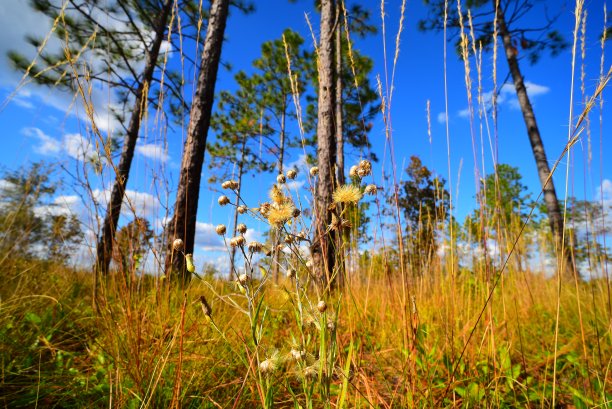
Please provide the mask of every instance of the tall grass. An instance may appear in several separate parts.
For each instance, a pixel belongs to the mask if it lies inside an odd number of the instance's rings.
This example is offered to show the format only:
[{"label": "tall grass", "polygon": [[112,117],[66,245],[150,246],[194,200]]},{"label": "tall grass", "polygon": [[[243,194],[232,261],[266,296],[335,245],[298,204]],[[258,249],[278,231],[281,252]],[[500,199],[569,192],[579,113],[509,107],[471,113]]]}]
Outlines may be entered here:
[{"label": "tall grass", "polygon": [[[612,334],[610,324],[610,284],[607,276],[566,285],[530,268],[523,260],[532,248],[545,254],[551,238],[545,229],[530,229],[518,214],[509,225],[491,226],[486,222],[488,209],[480,202],[477,239],[457,231],[457,226],[436,213],[432,222],[446,250],[416,264],[407,261],[407,250],[421,245],[417,235],[407,235],[398,198],[401,179],[394,154],[391,100],[406,2],[402,3],[391,74],[378,79],[386,144],[383,168],[392,170],[392,182],[385,181],[363,161],[357,163],[348,186],[335,186],[339,211],[331,228],[341,231],[358,228],[346,223],[357,202],[374,197],[377,221],[371,229],[378,242],[364,253],[351,241],[336,249],[338,258],[347,253],[346,271],[335,292],[322,285],[306,249],[315,239],[298,193],[287,188],[286,180],[296,177],[288,171],[257,203],[247,203],[242,196],[235,205],[244,206],[252,223],[266,223],[282,240],[282,252],[267,243],[246,242],[245,234],[251,222],[237,228],[237,237],[227,237],[225,225],[216,227],[231,255],[232,247],[238,253],[234,283],[203,273],[202,266],[176,244],[172,257],[185,257],[194,279],[180,287],[165,276],[136,274],[136,268],[116,271],[96,287],[91,274],[58,264],[27,259],[12,249],[0,257],[0,403],[5,407],[287,407],[301,408],[338,407],[609,407],[612,403]],[[483,57],[476,44],[470,18],[462,34],[466,89],[469,102],[476,185],[485,170],[485,139],[489,140],[492,164],[497,164],[496,108],[490,125],[482,99]],[[553,169],[577,141],[611,74],[603,74],[603,44],[600,82],[574,123],[571,113],[568,143]],[[459,247],[477,248],[483,239],[494,238],[502,251],[498,260],[489,260],[487,251],[474,254],[468,267],[459,264]],[[460,187],[453,184],[448,120],[446,133],[451,211]],[[471,58],[476,63],[478,105],[473,105]],[[382,29],[385,36],[385,2],[381,2]],[[300,95],[293,95],[301,125]],[[272,277],[273,262],[284,275]],[[315,186],[316,171],[310,169],[310,186]],[[386,183],[388,198],[375,187]],[[234,181],[224,187],[237,191]],[[497,76],[494,53],[493,78]],[[382,213],[391,207],[391,217]]]}]

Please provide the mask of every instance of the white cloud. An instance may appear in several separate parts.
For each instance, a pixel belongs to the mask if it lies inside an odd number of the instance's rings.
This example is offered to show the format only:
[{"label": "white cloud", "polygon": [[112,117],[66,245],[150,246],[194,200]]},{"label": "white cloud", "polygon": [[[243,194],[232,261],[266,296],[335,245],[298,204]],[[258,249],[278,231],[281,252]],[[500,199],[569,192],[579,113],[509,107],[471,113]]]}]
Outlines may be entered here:
[{"label": "white cloud", "polygon": [[214,225],[209,223],[201,222],[197,222],[196,224],[195,245],[194,246],[206,251],[221,251],[225,250],[225,246],[223,240],[223,238],[216,233]]},{"label": "white cloud", "polygon": [[161,146],[154,144],[144,144],[142,145],[137,145],[136,150],[139,154],[143,156],[154,160],[158,160],[164,163],[168,160],[169,157],[167,151]]},{"label": "white cloud", "polygon": [[306,180],[292,180],[294,181],[289,181],[286,183],[286,187],[292,191],[297,190],[298,190],[303,187],[306,183]]},{"label": "white cloud", "polygon": [[[511,109],[516,110],[520,110],[520,106],[516,94],[514,83],[504,83],[500,89],[496,102],[499,107],[506,105]],[[529,97],[532,103],[538,97],[546,94],[550,92],[550,88],[546,86],[527,81],[526,80],[525,85]],[[493,91],[482,93],[482,98],[487,109],[491,109],[493,101],[492,102]],[[457,116],[463,118],[469,118],[470,111],[468,107],[457,112]]]},{"label": "white cloud", "polygon": [[43,155],[53,155],[57,154],[61,151],[62,147],[60,142],[54,138],[44,133],[41,129],[34,127],[28,127],[21,130],[22,134],[26,136],[37,140],[39,144],[33,147],[34,152]]},{"label": "white cloud", "polygon": [[437,116],[437,122],[441,124],[447,123],[448,117],[446,113],[447,112],[439,112]]},{"label": "white cloud", "polygon": [[[161,208],[161,204],[157,197],[149,193],[132,190],[127,189],[125,194],[121,211],[121,214],[125,216],[133,216],[149,218],[155,217]],[[97,189],[92,192],[95,201],[104,207],[108,204],[111,194],[110,188],[103,190]]]},{"label": "white cloud", "polygon": [[469,108],[465,108],[465,109],[458,111],[457,115],[462,118],[469,118],[470,116],[470,110]]}]

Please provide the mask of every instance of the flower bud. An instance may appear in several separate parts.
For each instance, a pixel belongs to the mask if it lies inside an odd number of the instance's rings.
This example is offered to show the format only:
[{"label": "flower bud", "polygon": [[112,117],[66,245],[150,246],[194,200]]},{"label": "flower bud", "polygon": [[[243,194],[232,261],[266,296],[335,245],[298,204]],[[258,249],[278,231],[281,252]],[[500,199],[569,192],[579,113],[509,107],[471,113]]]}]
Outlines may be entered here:
[{"label": "flower bud", "polygon": [[261,252],[263,247],[262,244],[256,241],[251,241],[253,242],[248,243],[248,247],[249,251],[253,253],[257,253]]},{"label": "flower bud", "polygon": [[193,262],[193,258],[192,254],[189,254],[185,255],[185,256],[187,272],[194,273],[195,271],[195,266]]},{"label": "flower bud", "polygon": [[218,235],[224,235],[226,232],[226,226],[222,224],[220,224],[216,226],[215,230]]},{"label": "flower bud", "polygon": [[245,224],[241,223],[237,225],[236,229],[239,233],[243,234],[246,233],[247,229],[247,226]]},{"label": "flower bud", "polygon": [[297,175],[297,171],[293,169],[292,169],[288,171],[287,171],[286,175],[288,179],[293,180],[295,179]]},{"label": "flower bud", "polygon": [[327,309],[327,307],[326,303],[322,300],[318,302],[317,307],[317,308],[320,313],[324,313]]},{"label": "flower bud", "polygon": [[377,186],[373,184],[372,184],[365,186],[364,193],[367,194],[372,195],[376,195],[377,191]]},{"label": "flower bud", "polygon": [[183,249],[184,245],[184,243],[182,239],[178,238],[173,241],[172,249],[176,251],[180,251]]},{"label": "flower bud", "polygon": [[223,195],[218,198],[218,203],[219,205],[224,206],[230,203],[230,199],[227,196]]},{"label": "flower bud", "polygon": [[286,179],[285,175],[281,174],[280,173],[277,177],[277,183],[282,184],[286,183]]},{"label": "flower bud", "polygon": [[244,286],[248,282],[249,278],[247,274],[243,273],[238,278],[239,283]]},{"label": "flower bud", "polygon": [[237,211],[239,214],[243,214],[247,212],[248,209],[247,208],[245,205],[241,205],[237,207]]},{"label": "flower bud", "polygon": [[317,175],[318,175],[319,171],[318,167],[316,166],[315,166],[311,168],[309,172],[312,177],[313,175],[313,177]]},{"label": "flower bud", "polygon": [[235,248],[236,247],[242,247],[245,243],[245,238],[242,236],[237,236],[230,239],[230,246]]}]

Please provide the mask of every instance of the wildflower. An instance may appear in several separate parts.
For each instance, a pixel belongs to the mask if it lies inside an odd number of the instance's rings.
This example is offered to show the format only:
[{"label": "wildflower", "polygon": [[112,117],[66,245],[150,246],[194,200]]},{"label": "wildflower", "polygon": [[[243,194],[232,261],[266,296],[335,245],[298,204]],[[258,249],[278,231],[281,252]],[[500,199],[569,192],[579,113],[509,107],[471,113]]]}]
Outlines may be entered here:
[{"label": "wildflower", "polygon": [[311,168],[309,172],[312,177],[316,176],[319,172],[319,170],[317,166],[315,166]]},{"label": "wildflower", "polygon": [[184,241],[179,238],[178,238],[173,241],[173,245],[172,246],[173,250],[178,251],[182,250],[184,246]]},{"label": "wildflower", "polygon": [[333,194],[333,201],[336,203],[356,203],[361,199],[362,195],[359,188],[351,184],[347,184],[339,187]]},{"label": "wildflower", "polygon": [[277,175],[277,183],[282,184],[286,183],[286,179],[285,175],[281,174]]},{"label": "wildflower", "polygon": [[245,238],[242,236],[237,236],[230,239],[230,246],[235,248],[236,247],[242,247],[245,243]]},{"label": "wildflower", "polygon": [[202,309],[204,313],[207,317],[210,317],[212,314],[212,309],[206,299],[204,295],[201,295],[200,297],[200,301]]},{"label": "wildflower", "polygon": [[188,272],[193,273],[195,272],[195,266],[193,263],[193,258],[192,254],[186,254],[185,257],[186,263],[186,267]]},{"label": "wildflower", "polygon": [[287,171],[286,175],[288,179],[293,180],[295,179],[297,175],[297,171],[293,169],[292,169],[288,171]]},{"label": "wildflower", "polygon": [[236,209],[239,214],[243,214],[247,212],[248,209],[247,208],[245,205],[241,205],[236,208],[238,209]]},{"label": "wildflower", "polygon": [[296,277],[296,270],[292,268],[289,268],[286,273],[286,275],[288,279],[292,279]]},{"label": "wildflower", "polygon": [[358,171],[359,167],[356,165],[355,165],[350,168],[349,175],[351,178],[355,178],[358,177]]},{"label": "wildflower", "polygon": [[371,174],[372,170],[372,166],[370,161],[365,159],[360,161],[359,165],[358,174],[361,177],[363,177]]},{"label": "wildflower", "polygon": [[223,189],[229,189],[234,190],[238,188],[239,184],[239,183],[233,180],[226,180],[228,181],[224,181],[221,186],[222,186]]},{"label": "wildflower", "polygon": [[366,194],[372,195],[376,195],[377,191],[377,189],[376,185],[372,184],[370,184],[365,187],[364,192]]},{"label": "wildflower", "polygon": [[238,282],[243,286],[245,286],[249,279],[248,275],[244,273],[238,277]]},{"label": "wildflower", "polygon": [[219,197],[218,200],[219,205],[223,206],[228,204],[230,203],[230,199],[227,196],[223,195]]},{"label": "wildflower", "polygon": [[282,204],[278,206],[271,207],[268,213],[267,218],[269,223],[274,226],[279,228],[290,219],[293,217],[295,207],[294,207],[292,203],[288,202]]},{"label": "wildflower", "polygon": [[327,309],[327,306],[325,302],[326,301],[320,300],[317,305],[317,308],[320,313],[324,313]]},{"label": "wildflower", "polygon": [[271,199],[275,204],[279,205],[285,203],[287,200],[286,196],[283,193],[276,185],[273,185],[269,193],[269,195]]},{"label": "wildflower", "polygon": [[226,226],[222,224],[220,224],[216,226],[215,230],[218,235],[224,235],[226,232]]},{"label": "wildflower", "polygon": [[256,241],[251,241],[253,242],[248,243],[248,248],[250,252],[254,253],[258,253],[262,251],[263,246],[261,243]]},{"label": "wildflower", "polygon": [[246,233],[247,229],[247,226],[245,224],[241,223],[237,225],[236,228],[237,231],[242,234]]}]

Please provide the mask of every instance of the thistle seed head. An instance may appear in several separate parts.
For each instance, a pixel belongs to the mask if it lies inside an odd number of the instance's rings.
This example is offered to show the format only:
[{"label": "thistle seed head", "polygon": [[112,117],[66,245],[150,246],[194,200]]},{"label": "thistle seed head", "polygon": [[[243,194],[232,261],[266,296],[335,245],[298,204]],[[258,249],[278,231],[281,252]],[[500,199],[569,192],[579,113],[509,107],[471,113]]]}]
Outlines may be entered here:
[{"label": "thistle seed head", "polygon": [[355,165],[350,168],[349,175],[351,178],[355,178],[358,177],[358,171],[359,167],[356,165]]},{"label": "thistle seed head", "polygon": [[301,213],[301,210],[297,208],[295,208],[294,207],[292,216],[295,218],[299,217]]},{"label": "thistle seed head", "polygon": [[319,172],[319,168],[316,166],[315,166],[311,168],[309,172],[312,177],[317,176]]},{"label": "thistle seed head", "polygon": [[364,192],[366,194],[372,195],[376,195],[377,191],[377,186],[373,184],[370,184],[365,187]]},{"label": "thistle seed head", "polygon": [[242,247],[245,243],[245,238],[242,236],[237,236],[230,239],[230,246],[235,248],[236,247]]},{"label": "thistle seed head", "polygon": [[292,170],[287,171],[286,175],[288,179],[293,180],[295,179],[297,175],[297,171],[294,169],[290,169]]},{"label": "thistle seed head", "polygon": [[184,243],[182,239],[178,238],[174,240],[173,243],[172,247],[174,251],[180,251],[183,249],[184,245]]},{"label": "thistle seed head", "polygon": [[223,189],[229,189],[234,190],[238,188],[239,187],[239,183],[237,181],[231,180],[226,180],[228,181],[224,181],[221,186],[222,186]]},{"label": "thistle seed head", "polygon": [[227,196],[223,195],[218,198],[218,203],[219,205],[224,206],[230,203],[230,199]]},{"label": "thistle seed head", "polygon": [[226,231],[226,226],[222,224],[220,224],[216,226],[215,230],[218,235],[225,235]]},{"label": "thistle seed head", "polygon": [[238,281],[242,286],[245,286],[249,279],[248,275],[244,273],[240,275],[239,274]]},{"label": "thistle seed head", "polygon": [[372,166],[370,161],[365,159],[360,161],[359,166],[359,175],[362,177],[366,176],[371,174],[372,170]]},{"label": "thistle seed head", "polygon": [[318,302],[317,307],[317,308],[320,313],[324,313],[327,309],[327,303],[326,305],[325,301],[322,300]]},{"label": "thistle seed head", "polygon": [[282,184],[286,183],[286,179],[285,175],[281,174],[278,174],[276,180],[277,178],[277,183]]},{"label": "thistle seed head", "polygon": [[247,212],[248,209],[247,208],[245,205],[241,205],[237,207],[237,211],[239,214],[243,214]]},{"label": "thistle seed head", "polygon": [[258,253],[262,251],[263,245],[259,242],[255,241],[251,241],[253,242],[248,243],[248,250],[253,253]]},{"label": "thistle seed head", "polygon": [[247,226],[245,224],[241,223],[237,225],[236,228],[237,231],[242,234],[246,233],[247,229]]}]

